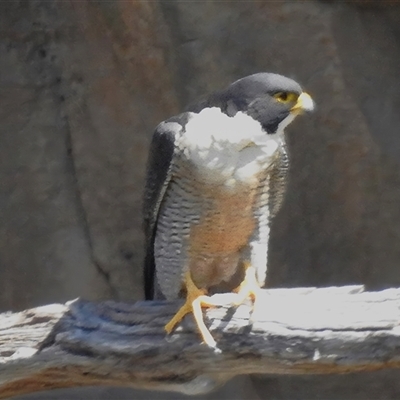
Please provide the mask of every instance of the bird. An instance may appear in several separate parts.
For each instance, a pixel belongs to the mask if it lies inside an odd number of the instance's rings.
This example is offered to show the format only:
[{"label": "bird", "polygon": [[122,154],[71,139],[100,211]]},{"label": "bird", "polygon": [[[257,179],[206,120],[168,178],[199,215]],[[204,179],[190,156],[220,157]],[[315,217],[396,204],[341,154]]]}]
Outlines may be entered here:
[{"label": "bird", "polygon": [[185,303],[165,326],[166,333],[171,333],[187,313],[193,313],[202,341],[216,350],[216,342],[204,322],[201,309],[220,305],[214,294],[222,292],[232,293],[236,306],[249,297],[255,303],[266,280],[271,223],[281,207],[287,184],[289,161],[284,129],[301,113],[313,110],[314,103],[310,95],[293,79],[275,73],[261,72],[238,79],[223,89],[212,93],[183,112],[160,123],[155,130],[150,146],[143,200],[143,223],[145,239],[144,282],[146,300],[174,300],[185,297]]}]

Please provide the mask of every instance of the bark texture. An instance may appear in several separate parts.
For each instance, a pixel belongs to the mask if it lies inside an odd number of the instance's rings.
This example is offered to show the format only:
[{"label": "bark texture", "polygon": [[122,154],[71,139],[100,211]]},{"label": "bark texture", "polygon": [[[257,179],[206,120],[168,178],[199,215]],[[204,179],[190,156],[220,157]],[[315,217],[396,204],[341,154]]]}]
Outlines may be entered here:
[{"label": "bark texture", "polygon": [[[154,127],[162,120],[181,111],[186,104],[245,75],[261,71],[278,72],[297,79],[310,92],[318,105],[315,113],[290,127],[288,134],[291,163],[289,190],[283,207],[273,226],[269,265],[269,285],[282,287],[363,284],[375,289],[400,285],[399,263],[400,257],[400,165],[400,75],[400,7],[397,2],[371,1],[238,2],[234,1],[68,1],[0,1],[0,310],[21,310],[47,303],[64,302],[72,298],[130,300],[142,299],[142,245],[140,205],[147,149]],[[227,395],[239,398],[265,397],[267,392],[280,399],[324,397],[329,398],[396,399],[400,397],[399,374],[360,375],[356,378],[338,377],[320,381],[316,378],[254,378],[252,383],[236,380]],[[104,396],[120,397],[114,394],[105,391]],[[99,388],[94,398],[103,395]]]},{"label": "bark texture", "polygon": [[[282,289],[263,291],[262,308],[252,313],[250,305],[243,305],[236,308],[220,307],[207,311],[207,318],[218,344],[217,351],[201,343],[192,318],[187,318],[172,335],[165,335],[164,326],[177,310],[177,302],[142,302],[132,305],[110,301],[96,304],[83,301],[75,301],[66,305],[56,304],[20,312],[0,315],[0,398],[41,390],[96,385],[118,385],[144,389],[175,391],[190,395],[205,394],[238,375],[253,373],[278,374],[322,374],[345,373],[400,367],[400,289],[391,289],[380,292],[363,292],[363,287]],[[230,295],[217,295],[222,299]]]}]

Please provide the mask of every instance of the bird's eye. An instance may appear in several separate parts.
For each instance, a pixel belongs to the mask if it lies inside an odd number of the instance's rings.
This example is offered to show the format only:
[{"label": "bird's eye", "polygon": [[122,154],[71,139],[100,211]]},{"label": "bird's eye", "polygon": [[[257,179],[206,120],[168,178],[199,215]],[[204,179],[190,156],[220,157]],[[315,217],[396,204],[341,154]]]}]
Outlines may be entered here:
[{"label": "bird's eye", "polygon": [[299,96],[298,94],[291,92],[278,92],[273,95],[273,97],[278,101],[284,103],[295,103],[297,100]]}]

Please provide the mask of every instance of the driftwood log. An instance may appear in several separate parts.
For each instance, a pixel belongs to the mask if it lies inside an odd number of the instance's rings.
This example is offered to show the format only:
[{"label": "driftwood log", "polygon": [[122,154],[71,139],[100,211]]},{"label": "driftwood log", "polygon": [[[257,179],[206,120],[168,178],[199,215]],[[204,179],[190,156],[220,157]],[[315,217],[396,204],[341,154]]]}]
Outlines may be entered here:
[{"label": "driftwood log", "polygon": [[235,307],[223,306],[207,310],[205,320],[218,344],[220,351],[215,351],[201,343],[191,316],[187,316],[172,335],[166,336],[162,328],[179,306],[178,302],[143,302],[129,304],[110,301],[95,303],[78,300],[67,303],[44,306],[17,313],[0,313],[0,398],[5,399],[20,394],[49,389],[95,385],[112,385],[159,390],[170,390],[193,394],[206,393],[236,375],[253,373],[296,374],[342,373],[387,368],[400,367],[400,289],[390,289],[378,292],[364,292],[362,285],[319,289],[311,288],[265,290],[258,308],[252,313],[251,303]]}]

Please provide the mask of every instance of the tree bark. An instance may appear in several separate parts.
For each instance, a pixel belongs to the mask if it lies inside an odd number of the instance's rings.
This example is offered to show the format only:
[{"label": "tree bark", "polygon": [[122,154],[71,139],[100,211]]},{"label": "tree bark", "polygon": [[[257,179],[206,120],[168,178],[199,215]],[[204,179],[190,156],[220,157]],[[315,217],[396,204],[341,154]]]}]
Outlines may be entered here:
[{"label": "tree bark", "polygon": [[250,303],[238,307],[222,306],[207,310],[205,320],[218,344],[218,352],[201,343],[192,316],[187,316],[171,336],[167,336],[162,329],[179,306],[178,302],[140,302],[132,304],[112,302],[93,303],[81,300],[35,308],[21,312],[0,314],[0,399],[31,392],[50,389],[94,385],[126,386],[156,390],[168,390],[191,394],[199,394],[212,390],[236,375],[256,373],[273,374],[305,374],[342,373],[400,367],[400,289],[389,289],[378,292],[364,292],[361,285],[348,287],[280,289],[264,290],[253,311]]}]

